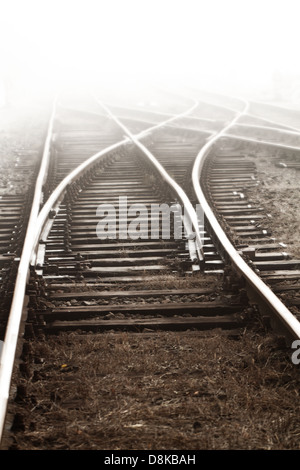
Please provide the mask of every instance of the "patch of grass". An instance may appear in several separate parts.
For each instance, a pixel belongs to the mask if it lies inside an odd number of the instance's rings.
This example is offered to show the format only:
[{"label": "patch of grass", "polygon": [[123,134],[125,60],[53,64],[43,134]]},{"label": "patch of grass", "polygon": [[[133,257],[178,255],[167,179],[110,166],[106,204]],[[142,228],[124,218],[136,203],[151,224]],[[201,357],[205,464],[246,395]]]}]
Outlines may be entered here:
[{"label": "patch of grass", "polygon": [[32,344],[32,358],[43,358],[42,363],[34,365],[32,375],[26,382],[27,394],[22,403],[15,407],[24,414],[26,426],[25,432],[15,434],[15,448],[20,449],[167,449],[298,449],[300,429],[297,417],[300,411],[299,398],[299,373],[290,361],[287,352],[279,348],[272,334],[263,339],[257,332],[245,331],[240,341],[234,341],[215,330],[206,335],[193,331],[184,333],[163,332],[156,334],[107,333],[99,335],[76,332],[52,337]]}]

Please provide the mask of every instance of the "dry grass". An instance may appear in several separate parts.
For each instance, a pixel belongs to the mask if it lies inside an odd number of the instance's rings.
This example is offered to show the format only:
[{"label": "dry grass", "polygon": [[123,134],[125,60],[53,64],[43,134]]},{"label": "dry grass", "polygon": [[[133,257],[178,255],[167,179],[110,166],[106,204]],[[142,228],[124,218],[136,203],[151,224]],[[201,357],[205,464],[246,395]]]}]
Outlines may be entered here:
[{"label": "dry grass", "polygon": [[15,448],[20,450],[49,449],[149,450],[162,449],[299,449],[299,386],[300,382],[297,368],[291,362],[288,351],[281,351],[272,335],[265,338],[254,332],[245,332],[239,343],[215,331],[206,337],[197,332],[178,333],[166,332],[144,335],[111,332],[101,335],[75,333],[63,334],[33,343],[31,355],[34,362],[30,378],[24,380],[27,390],[26,395],[15,408],[16,412],[22,413],[25,420],[25,430],[15,433]]}]

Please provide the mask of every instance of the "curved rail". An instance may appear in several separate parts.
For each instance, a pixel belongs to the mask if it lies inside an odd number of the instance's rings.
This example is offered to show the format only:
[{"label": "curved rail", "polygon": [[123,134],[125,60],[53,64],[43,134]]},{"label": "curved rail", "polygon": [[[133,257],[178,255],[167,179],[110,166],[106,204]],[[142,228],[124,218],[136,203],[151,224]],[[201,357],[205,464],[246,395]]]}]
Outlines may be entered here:
[{"label": "curved rail", "polygon": [[[295,135],[300,133],[300,129],[296,127],[264,117],[259,114],[251,113],[249,110],[252,104],[256,104],[263,105],[276,108],[285,111],[296,112],[296,109],[287,108],[283,106],[273,105],[272,103],[268,103],[256,101],[250,100],[252,101],[248,101],[248,108],[246,112],[242,112],[242,115],[254,119],[263,121],[273,126],[274,130],[282,128],[289,130],[295,133]],[[221,105],[220,103],[216,104],[215,102],[199,100],[204,103],[232,112],[237,113],[237,110],[225,105]],[[232,99],[236,101],[244,102],[245,103],[244,99],[236,96],[226,95],[219,95],[225,98]],[[238,125],[243,125],[247,126],[247,123],[242,124],[238,122]],[[264,126],[257,125],[258,128],[264,128]]]},{"label": "curved rail", "polygon": [[284,129],[276,127],[259,125],[255,124],[243,123],[236,123],[235,126],[239,127],[254,128],[252,129],[263,130],[267,130],[274,131],[280,133],[289,135],[298,136],[300,135],[300,131],[296,131],[287,129]]},{"label": "curved rail", "polygon": [[[300,150],[300,146],[281,143],[261,139],[253,137],[249,137],[228,132],[227,131],[235,127],[239,127],[250,128],[260,130],[268,130],[287,135],[296,136],[300,136],[300,129],[281,123],[250,113],[249,110],[251,103],[241,98],[234,97],[230,97],[245,103],[243,111],[238,113],[234,119],[219,132],[214,133],[211,139],[215,138],[217,139],[222,136],[229,137],[233,139],[246,141],[263,144],[294,151]],[[238,122],[242,116],[261,120],[271,125],[267,125],[251,124]],[[215,105],[233,112],[233,109],[225,106],[215,104]],[[275,126],[282,126],[281,128]]]},{"label": "curved rail", "polygon": [[[262,107],[264,106],[266,108],[275,108],[284,112],[286,112],[297,113],[299,116],[299,110],[291,108],[288,108],[284,106],[279,106],[275,104],[261,101],[256,101],[252,100],[251,102],[255,105],[258,105]],[[289,124],[279,123],[277,122],[278,125],[282,125],[291,129],[295,130],[296,132],[300,132],[300,130],[299,128],[294,126],[290,126]],[[256,114],[256,118],[260,118],[260,114]],[[275,122],[274,119],[272,122],[276,123]]]},{"label": "curved rail", "polygon": [[92,156],[77,167],[62,180],[49,197],[41,210],[37,219],[35,236],[32,243],[31,258],[31,264],[34,264],[36,251],[42,232],[48,219],[50,213],[56,212],[56,207],[60,202],[64,196],[64,193],[70,183],[74,182],[79,176],[97,161],[111,152],[121,147],[130,141],[126,137],[125,139],[105,148]]},{"label": "curved rail", "polygon": [[290,126],[286,124],[277,122],[273,120],[268,119],[263,117],[262,116],[251,113],[247,113],[247,116],[250,118],[265,122],[274,126],[272,127],[282,128],[293,131],[297,133],[300,133],[300,130],[297,128]]},{"label": "curved rail", "polygon": [[[276,317],[283,323],[287,331],[293,339],[300,339],[300,323],[296,318],[264,282],[259,278],[235,249],[221,227],[207,201],[200,184],[200,179],[201,171],[203,167],[205,159],[217,141],[222,137],[236,137],[226,133],[237,121],[240,117],[246,114],[250,104],[246,101],[244,110],[240,113],[222,130],[211,139],[207,143],[200,151],[195,162],[192,173],[192,179],[194,188],[198,201],[201,205],[213,231],[217,236],[223,248],[228,255],[233,265],[246,281],[263,300]],[[256,142],[261,143],[258,139]],[[252,140],[250,139],[242,139],[245,140]]]},{"label": "curved rail", "polygon": [[257,139],[249,137],[236,135],[231,133],[227,133],[222,137],[227,137],[231,139],[240,140],[248,142],[257,143],[268,146],[273,146],[279,148],[283,148],[289,150],[295,151],[299,151],[300,150],[300,146],[294,146],[286,144],[275,142],[264,140]]}]

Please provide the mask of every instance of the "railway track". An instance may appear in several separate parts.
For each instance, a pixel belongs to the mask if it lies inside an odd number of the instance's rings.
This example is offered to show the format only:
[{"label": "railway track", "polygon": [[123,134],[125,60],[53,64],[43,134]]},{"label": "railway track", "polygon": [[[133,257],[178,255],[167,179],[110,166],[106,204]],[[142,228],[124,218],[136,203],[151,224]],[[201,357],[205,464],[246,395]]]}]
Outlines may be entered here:
[{"label": "railway track", "polygon": [[[213,131],[197,127],[202,117],[197,116],[197,103],[187,111],[175,116],[164,115],[165,121],[155,124],[153,115],[140,123],[140,115],[122,111],[122,118],[140,134],[135,135],[104,105],[92,111],[61,108],[56,126],[48,134],[52,144],[45,150],[49,160],[49,171],[43,185],[43,202],[34,219],[37,230],[29,247],[27,263],[30,268],[29,281],[23,285],[27,300],[17,318],[22,319],[26,338],[73,330],[101,332],[113,329],[139,332],[158,330],[181,330],[222,328],[230,334],[239,334],[245,325],[248,303],[239,279],[237,285],[231,271],[236,272],[236,266],[230,261],[230,276],[227,267],[228,257],[209,217],[209,211],[205,212],[205,225],[194,208],[197,203],[206,210],[206,206],[199,194],[199,161],[210,152],[219,137],[206,139],[221,127],[208,118],[208,129],[215,126]],[[255,168],[244,158],[222,149],[204,163],[205,193],[222,218],[239,239],[240,254],[251,258],[247,268],[262,272],[263,279],[270,263],[297,267],[297,262],[287,260],[285,255],[276,251],[273,241],[260,237],[266,235],[263,229],[257,227],[261,220],[259,208],[252,208],[242,195],[246,187],[256,185]],[[298,319],[286,308],[283,312],[283,330],[294,338],[299,334]],[[254,303],[270,308],[259,288],[255,293]],[[8,396],[2,392],[2,427]],[[253,282],[244,289],[250,297],[253,293]],[[281,311],[275,314],[277,321],[282,325]],[[156,211],[163,204],[165,212]],[[205,280],[207,284],[203,288],[198,285]],[[221,284],[225,274],[226,285]],[[245,280],[238,268],[238,275]]]},{"label": "railway track", "polygon": [[[192,258],[197,251],[195,247],[191,250],[183,232],[182,215],[178,214],[169,227],[165,227],[161,214],[153,214],[152,207],[164,204],[171,208],[176,202],[173,188],[162,189],[161,177],[138,148],[125,146],[117,155],[110,156],[105,167],[84,178],[76,187],[67,192],[57,212],[46,242],[37,254],[38,271],[47,287],[45,294],[50,303],[36,295],[29,307],[28,323],[47,332],[76,329],[97,331],[114,328],[141,329],[153,327],[174,329],[222,327],[237,328],[244,322],[235,314],[242,312],[242,306],[223,302],[195,302],[193,298],[196,292],[188,287],[191,282],[188,278],[198,266]],[[99,209],[108,203],[113,209],[111,224],[116,233],[112,233],[103,240],[99,236]],[[158,286],[170,285],[170,281],[177,285],[181,283],[185,288],[177,289],[176,300],[170,301],[167,288],[148,288],[154,283]],[[120,228],[124,222],[121,217],[126,213],[126,225],[141,225],[137,233],[120,235]],[[185,175],[191,164],[191,156],[178,172]],[[206,261],[206,271],[214,274],[215,262]],[[134,207],[141,207],[144,211],[136,222]],[[175,224],[180,225],[177,235],[180,240],[174,239]],[[157,233],[148,241],[154,223]],[[200,295],[212,295],[213,290],[200,291]],[[183,148],[178,141],[176,151],[182,155]],[[78,288],[88,290],[77,295]],[[191,155],[195,157],[196,149],[191,148]],[[52,302],[60,303],[56,308]],[[163,230],[171,232],[164,234]]]}]

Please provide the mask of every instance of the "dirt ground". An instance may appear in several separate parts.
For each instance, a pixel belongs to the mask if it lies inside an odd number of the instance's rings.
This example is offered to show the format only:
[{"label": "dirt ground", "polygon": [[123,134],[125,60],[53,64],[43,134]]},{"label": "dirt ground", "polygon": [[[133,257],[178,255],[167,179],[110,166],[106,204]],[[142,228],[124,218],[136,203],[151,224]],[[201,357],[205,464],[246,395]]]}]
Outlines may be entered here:
[{"label": "dirt ground", "polygon": [[[286,161],[286,157],[284,153],[265,148],[260,150],[256,149],[255,156],[250,157],[255,163],[257,170],[257,177],[259,184],[257,190],[248,191],[248,196],[261,207],[265,208],[270,217],[264,221],[265,227],[270,229],[273,235],[277,240],[286,244],[288,252],[295,258],[300,259],[300,240],[299,236],[300,218],[300,169],[278,167],[276,164],[281,161]],[[298,157],[293,155],[293,159],[300,161],[300,152]],[[287,155],[289,161],[292,157]],[[251,155],[255,152],[251,151]]]},{"label": "dirt ground", "polygon": [[14,430],[14,442],[11,448],[21,450],[169,450],[299,449],[300,426],[299,421],[299,369],[291,362],[291,351],[282,349],[282,344],[270,334],[249,329],[243,333],[239,341],[215,331],[206,336],[198,332],[167,332],[142,334],[109,332],[101,335],[76,332],[43,339],[31,344],[32,365],[22,383],[24,389],[13,408],[23,418]]}]

